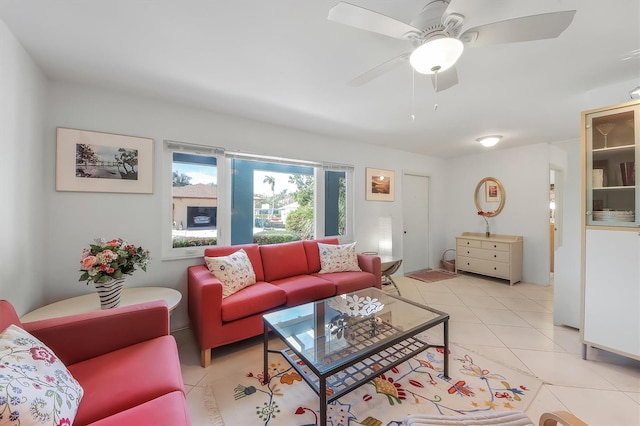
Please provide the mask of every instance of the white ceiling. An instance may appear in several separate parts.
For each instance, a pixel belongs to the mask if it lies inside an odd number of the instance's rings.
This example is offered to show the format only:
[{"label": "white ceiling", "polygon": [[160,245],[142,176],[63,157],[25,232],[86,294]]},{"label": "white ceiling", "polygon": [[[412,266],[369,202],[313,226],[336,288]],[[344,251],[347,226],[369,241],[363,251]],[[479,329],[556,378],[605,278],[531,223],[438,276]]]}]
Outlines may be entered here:
[{"label": "white ceiling", "polygon": [[[628,81],[640,83],[640,0],[452,0],[450,7],[465,15],[465,27],[526,15],[572,9],[578,10],[570,27],[556,39],[466,49],[457,65],[459,84],[435,95],[429,77],[415,74],[415,122],[412,118],[412,72],[408,63],[360,87],[347,87],[346,82],[379,64],[411,49],[410,43],[359,30],[327,20],[328,11],[338,0],[0,0],[0,17],[49,78],[124,90],[331,136],[369,142],[433,156],[452,157],[481,151],[475,139],[488,133],[505,135],[498,149],[533,143],[561,141],[579,138],[579,114],[590,91]],[[349,0],[408,23],[429,0]],[[628,100],[627,92],[620,94],[620,101]]]}]

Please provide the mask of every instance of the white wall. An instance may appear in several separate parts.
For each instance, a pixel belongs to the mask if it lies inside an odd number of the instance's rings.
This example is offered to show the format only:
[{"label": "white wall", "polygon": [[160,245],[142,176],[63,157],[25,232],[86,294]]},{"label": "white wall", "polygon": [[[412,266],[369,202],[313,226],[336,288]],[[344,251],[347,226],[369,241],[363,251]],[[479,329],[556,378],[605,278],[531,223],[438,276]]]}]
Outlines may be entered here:
[{"label": "white wall", "polygon": [[[46,79],[2,21],[0,21],[0,144],[2,151],[0,155],[0,199],[4,205],[0,208],[0,298],[11,301],[20,316],[43,303],[42,288],[49,283],[47,270],[50,263],[45,251],[44,229],[48,225],[43,194],[44,175],[42,169],[42,129]],[[56,247],[57,251],[64,250],[64,242]]]},{"label": "white wall", "polygon": [[554,262],[554,324],[559,325],[565,325],[578,328],[580,324],[581,242],[581,207],[582,185],[580,157],[581,147],[579,139],[553,144],[566,153],[565,170],[562,181],[555,183],[562,186],[562,203],[563,217],[562,226],[558,228],[562,244],[556,248]]},{"label": "white wall", "polygon": [[[159,173],[162,160],[162,142],[166,139],[222,147],[233,150],[299,159],[353,164],[355,168],[356,221],[355,235],[359,250],[377,250],[378,217],[390,215],[394,218],[394,235],[399,236],[401,232],[401,171],[408,169],[431,175],[434,181],[431,199],[434,206],[433,223],[442,221],[447,212],[436,208],[444,204],[445,192],[437,187],[442,178],[444,161],[423,156],[330,138],[147,98],[59,82],[50,84],[50,95],[45,126],[44,155],[44,171],[46,179],[47,219],[46,250],[52,258],[46,275],[50,278],[45,289],[45,299],[50,302],[94,291],[84,283],[78,282],[78,266],[81,250],[95,237],[122,237],[149,248],[153,258],[147,273],[139,272],[127,280],[127,286],[165,286],[177,289],[183,293],[183,301],[171,317],[173,329],[188,325],[186,295],[186,270],[189,265],[201,263],[201,259],[163,261],[161,257],[161,234],[164,229],[161,220],[162,188],[171,182]],[[65,127],[153,138],[155,142],[154,194],[128,194],[55,192],[55,127]],[[397,179],[396,202],[370,202],[364,200],[365,166],[395,170]],[[65,250],[59,250],[59,241],[65,241]]]},{"label": "white wall", "polygon": [[549,178],[550,144],[536,144],[512,149],[493,150],[477,155],[457,158],[451,161],[448,167],[446,217],[445,221],[448,247],[455,248],[455,237],[466,231],[473,232],[485,232],[485,223],[483,218],[478,216],[474,200],[476,184],[484,177],[493,177],[501,181],[504,187],[506,196],[504,209],[499,215],[489,219],[491,233],[499,234],[520,235],[524,237],[523,252],[523,281],[536,284],[549,284]]}]

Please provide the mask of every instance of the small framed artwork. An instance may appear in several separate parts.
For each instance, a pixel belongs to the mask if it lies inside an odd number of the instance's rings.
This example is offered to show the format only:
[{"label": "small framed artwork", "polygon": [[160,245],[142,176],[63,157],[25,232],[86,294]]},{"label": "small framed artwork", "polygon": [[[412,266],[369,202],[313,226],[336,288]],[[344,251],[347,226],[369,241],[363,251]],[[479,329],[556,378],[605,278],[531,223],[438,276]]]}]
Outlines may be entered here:
[{"label": "small framed artwork", "polygon": [[366,168],[366,181],[365,186],[366,196],[366,200],[371,201],[394,201],[394,196],[395,176],[393,171],[373,168]]},{"label": "small framed artwork", "polygon": [[494,181],[485,181],[486,202],[500,202],[500,198],[501,196],[498,184]]},{"label": "small framed artwork", "polygon": [[57,128],[56,175],[56,191],[139,193],[153,193],[153,139],[65,128]]}]

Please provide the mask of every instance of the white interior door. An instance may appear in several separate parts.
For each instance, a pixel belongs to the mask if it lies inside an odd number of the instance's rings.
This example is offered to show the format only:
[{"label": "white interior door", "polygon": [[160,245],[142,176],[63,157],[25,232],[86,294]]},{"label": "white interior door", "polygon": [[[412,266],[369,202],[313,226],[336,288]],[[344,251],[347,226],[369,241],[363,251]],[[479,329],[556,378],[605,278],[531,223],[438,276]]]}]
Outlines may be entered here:
[{"label": "white interior door", "polygon": [[402,186],[403,208],[403,270],[405,273],[423,269],[430,268],[429,243],[429,177],[404,172],[403,177]]}]

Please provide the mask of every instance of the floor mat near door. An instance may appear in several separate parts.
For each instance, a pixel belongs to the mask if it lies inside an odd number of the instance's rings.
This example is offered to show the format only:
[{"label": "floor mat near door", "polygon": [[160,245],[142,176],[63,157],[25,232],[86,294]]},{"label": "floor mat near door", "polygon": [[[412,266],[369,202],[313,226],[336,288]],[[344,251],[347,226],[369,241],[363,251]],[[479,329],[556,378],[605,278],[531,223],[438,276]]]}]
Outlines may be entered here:
[{"label": "floor mat near door", "polygon": [[423,270],[415,271],[404,275],[411,278],[425,282],[429,283],[454,278],[458,276],[456,273],[438,269],[437,270],[429,269],[425,269]]}]

